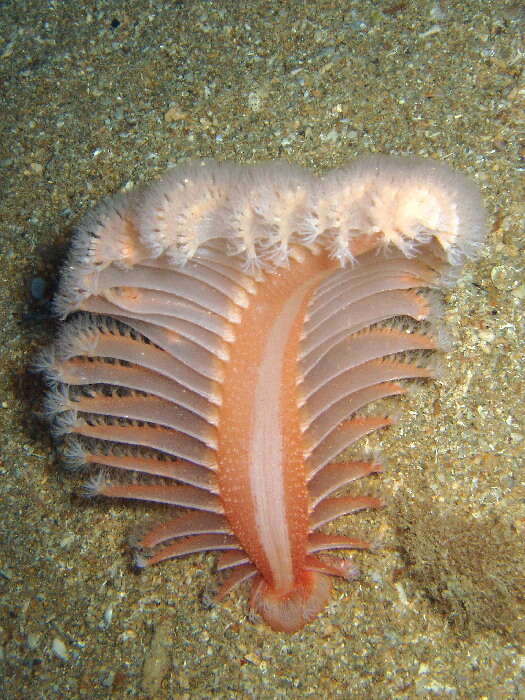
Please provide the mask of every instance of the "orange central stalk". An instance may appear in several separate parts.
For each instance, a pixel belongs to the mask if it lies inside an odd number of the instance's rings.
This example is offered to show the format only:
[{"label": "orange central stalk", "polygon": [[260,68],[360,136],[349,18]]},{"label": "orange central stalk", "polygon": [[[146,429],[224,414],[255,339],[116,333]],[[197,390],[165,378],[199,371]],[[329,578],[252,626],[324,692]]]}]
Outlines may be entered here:
[{"label": "orange central stalk", "polygon": [[304,450],[298,406],[298,344],[308,302],[318,285],[336,265],[324,255],[316,256],[306,252],[303,263],[291,262],[290,267],[267,275],[235,330],[235,342],[230,345],[231,356],[225,367],[224,385],[231,387],[224,395],[220,415],[217,456],[219,492],[228,520],[247,554],[270,586],[284,593],[292,589],[303,568],[308,532],[308,497],[304,466]]}]

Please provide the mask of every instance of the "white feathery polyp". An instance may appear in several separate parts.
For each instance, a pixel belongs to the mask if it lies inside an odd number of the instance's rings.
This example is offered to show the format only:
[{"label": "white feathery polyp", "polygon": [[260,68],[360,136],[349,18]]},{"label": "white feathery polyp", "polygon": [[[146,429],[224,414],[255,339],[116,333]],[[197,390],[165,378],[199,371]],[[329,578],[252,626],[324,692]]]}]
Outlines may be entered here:
[{"label": "white feathery polyp", "polygon": [[44,414],[50,418],[54,417],[58,414],[72,409],[72,403],[69,394],[69,389],[68,385],[61,384],[56,386],[46,394],[43,404],[43,408]]},{"label": "white feathery polyp", "polygon": [[72,320],[63,330],[61,335],[55,344],[55,349],[57,361],[63,362],[80,355],[92,356],[96,354],[96,348],[98,340],[98,334],[100,331],[89,317],[82,316],[77,319]]},{"label": "white feathery polyp", "polygon": [[72,410],[68,410],[62,412],[55,416],[52,426],[52,434],[55,439],[60,438],[73,432],[76,427],[78,427],[78,421],[77,412]]},{"label": "white feathery polyp", "polygon": [[57,358],[56,348],[54,344],[53,344],[38,352],[30,370],[43,375],[46,385],[52,389],[62,382],[58,372],[59,362]]},{"label": "white feathery polyp", "polygon": [[229,219],[226,223],[226,230],[239,237],[239,241],[236,247],[239,253],[244,253],[251,263],[260,258],[278,265],[286,261],[289,245],[297,235],[297,230],[301,220],[301,205],[310,202],[312,188],[308,185],[312,179],[306,172],[285,163],[276,162],[249,167],[244,176],[232,191],[228,209]]},{"label": "white feathery polyp", "polygon": [[87,497],[93,497],[99,495],[109,484],[107,477],[103,470],[101,470],[90,478],[88,482],[84,484],[84,495]]},{"label": "white feathery polyp", "polygon": [[484,230],[484,212],[479,193],[473,183],[462,175],[435,161],[418,158],[373,156],[359,159],[346,168],[328,175],[327,181],[348,182],[348,189],[355,194],[348,204],[350,209],[355,201],[360,210],[357,220],[360,224],[360,232],[376,233],[381,232],[386,243],[392,243],[405,254],[413,253],[414,247],[435,238],[445,252],[450,263],[457,264],[466,256],[472,256],[480,245]]},{"label": "white feathery polyp", "polygon": [[476,186],[466,178],[442,164],[417,158],[374,156],[359,159],[347,167],[318,178],[299,168],[280,162],[249,166],[211,162],[172,169],[159,182],[134,195],[121,195],[102,204],[84,219],[76,234],[55,303],[55,310],[62,318],[79,307],[84,298],[97,293],[97,273],[109,265],[127,266],[165,254],[170,265],[182,266],[205,245],[214,246],[213,239],[221,239],[229,254],[242,256],[245,267],[253,271],[287,265],[292,244],[324,248],[343,265],[354,260],[351,250],[353,239],[366,235],[376,235],[378,247],[396,246],[406,255],[413,255],[418,247],[433,238],[439,245],[438,255],[452,266],[460,265],[466,256],[473,256],[480,246],[485,228],[484,210]]},{"label": "white feathery polyp", "polygon": [[217,212],[228,197],[232,184],[239,176],[237,166],[210,161],[200,164],[193,164],[170,170],[163,178],[144,193],[143,206],[137,220],[141,239],[145,245],[154,247],[157,256],[168,250],[169,258],[182,262],[192,257],[200,245],[211,239],[221,235],[214,226],[218,221]]},{"label": "white feathery polyp", "polygon": [[76,244],[85,245],[84,258],[82,262],[82,252],[77,253],[76,264],[82,263],[90,268],[102,269],[113,263],[128,267],[136,264],[147,251],[142,249],[137,237],[133,235],[133,222],[135,205],[139,203],[137,195],[120,193],[113,197],[103,200],[93,211],[88,213],[79,226]]},{"label": "white feathery polyp", "polygon": [[86,451],[80,441],[77,437],[68,437],[64,442],[61,448],[61,454],[64,460],[66,468],[73,470],[73,471],[81,469],[87,464],[86,455]]}]

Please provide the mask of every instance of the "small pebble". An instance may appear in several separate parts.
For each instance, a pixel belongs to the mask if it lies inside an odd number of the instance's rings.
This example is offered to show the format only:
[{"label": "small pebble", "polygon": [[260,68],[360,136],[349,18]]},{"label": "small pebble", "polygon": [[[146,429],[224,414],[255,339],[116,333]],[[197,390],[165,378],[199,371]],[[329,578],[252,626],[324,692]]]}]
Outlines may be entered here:
[{"label": "small pebble", "polygon": [[482,329],[478,331],[478,335],[481,340],[485,342],[493,342],[495,338],[495,334],[492,330],[488,330]]},{"label": "small pebble", "polygon": [[36,277],[31,280],[30,291],[32,296],[34,300],[40,301],[44,299],[46,294],[47,287],[47,283],[42,277]]},{"label": "small pebble", "polygon": [[107,628],[111,625],[113,614],[113,608],[110,604],[110,606],[108,606],[104,612],[103,618],[104,622],[104,627]]},{"label": "small pebble", "polygon": [[505,266],[495,266],[491,271],[491,278],[493,283],[496,288],[503,291],[508,290],[512,288],[514,282],[513,277],[509,268]]},{"label": "small pebble", "polygon": [[525,297],[525,284],[523,284],[519,286],[512,290],[512,295],[519,299],[524,299]]},{"label": "small pebble", "polygon": [[164,120],[169,123],[176,121],[183,120],[186,118],[186,114],[179,108],[175,106],[171,106],[164,115]]},{"label": "small pebble", "polygon": [[256,112],[260,110],[262,102],[260,95],[256,92],[250,92],[247,99],[248,106],[252,111]]},{"label": "small pebble", "polygon": [[406,595],[406,593],[402,585],[398,582],[399,583],[394,584],[394,586],[397,590],[400,602],[405,606],[409,605],[408,604],[408,599]]},{"label": "small pebble", "polygon": [[27,646],[29,650],[34,651],[38,646],[39,641],[41,636],[35,633],[29,633],[27,636]]},{"label": "small pebble", "polygon": [[54,637],[52,644],[52,650],[55,655],[64,662],[69,660],[69,654],[67,650],[66,646],[63,641],[59,637]]}]

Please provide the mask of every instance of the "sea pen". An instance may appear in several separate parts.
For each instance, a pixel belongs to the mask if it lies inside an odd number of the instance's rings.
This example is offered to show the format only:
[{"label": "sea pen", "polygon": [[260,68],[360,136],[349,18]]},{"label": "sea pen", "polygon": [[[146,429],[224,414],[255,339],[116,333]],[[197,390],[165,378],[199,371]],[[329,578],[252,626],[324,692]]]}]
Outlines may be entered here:
[{"label": "sea pen", "polygon": [[383,505],[377,497],[348,495],[348,485],[382,470],[377,462],[365,460],[337,461],[340,454],[363,436],[391,424],[389,417],[359,414],[370,402],[405,392],[405,381],[434,375],[426,356],[440,346],[431,322],[439,312],[434,290],[451,283],[465,261],[479,250],[485,231],[484,211],[476,186],[444,165],[423,159],[371,156],[319,177],[282,162],[245,166],[208,162],[174,169],[144,190],[112,198],[87,215],[76,233],[54,305],[64,322],[57,341],[38,360],[50,386],[45,408],[67,463],[102,468],[89,487],[95,495],[164,503],[187,511],[151,529],[141,540],[137,563],[142,567],[193,552],[220,550],[217,569],[226,574],[218,593],[219,600],[241,582],[252,580],[250,604],[275,630],[294,632],[313,619],[327,603],[333,575],[353,579],[358,572],[351,560],[325,555],[330,550],[371,548],[370,543],[358,537],[322,533],[321,528],[338,517]]}]

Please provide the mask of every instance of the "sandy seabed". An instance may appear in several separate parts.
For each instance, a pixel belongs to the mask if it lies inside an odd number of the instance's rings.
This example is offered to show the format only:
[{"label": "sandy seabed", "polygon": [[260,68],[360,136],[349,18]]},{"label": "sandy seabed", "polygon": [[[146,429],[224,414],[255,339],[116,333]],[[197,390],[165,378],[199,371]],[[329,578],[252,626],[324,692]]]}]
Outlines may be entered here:
[{"label": "sandy seabed", "polygon": [[[337,1],[167,2],[159,0],[68,3],[13,0],[0,7],[1,157],[2,218],[0,287],[1,421],[0,657],[4,698],[334,698],[525,698],[523,410],[523,302],[524,296],[523,145],[518,136],[524,110],[522,2],[405,2]],[[35,416],[43,388],[28,370],[33,355],[54,336],[45,301],[76,221],[103,196],[154,178],[170,164],[207,157],[245,162],[282,158],[320,172],[366,152],[413,154],[440,159],[467,173],[479,184],[489,212],[489,236],[480,259],[468,266],[444,303],[452,349],[444,358],[441,378],[396,401],[384,401],[384,411],[397,414],[398,424],[379,436],[387,472],[373,484],[389,506],[383,511],[338,522],[339,532],[362,532],[385,542],[378,554],[355,555],[363,574],[357,583],[338,582],[330,605],[314,623],[293,636],[278,635],[249,617],[243,590],[219,606],[205,605],[215,584],[213,557],[199,556],[134,573],[127,543],[130,532],[160,512],[146,506],[90,501],[79,496],[83,477],[59,470],[46,429]]]}]

